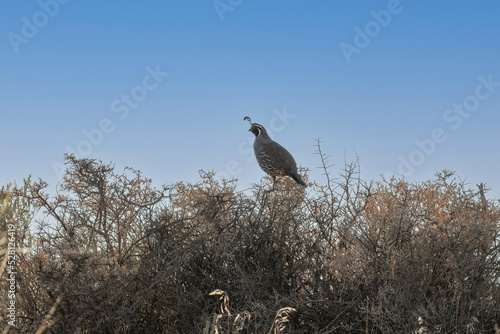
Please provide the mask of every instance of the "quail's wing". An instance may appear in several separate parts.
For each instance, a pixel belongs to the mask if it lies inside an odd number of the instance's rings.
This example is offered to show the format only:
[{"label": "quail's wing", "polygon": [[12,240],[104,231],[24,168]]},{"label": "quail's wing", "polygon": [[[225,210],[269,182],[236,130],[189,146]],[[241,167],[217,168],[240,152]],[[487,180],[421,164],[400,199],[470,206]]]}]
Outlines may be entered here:
[{"label": "quail's wing", "polygon": [[272,141],[268,145],[264,145],[263,149],[266,155],[272,157],[274,164],[279,168],[286,171],[294,171],[296,168],[296,163],[292,155],[282,146],[276,142]]}]

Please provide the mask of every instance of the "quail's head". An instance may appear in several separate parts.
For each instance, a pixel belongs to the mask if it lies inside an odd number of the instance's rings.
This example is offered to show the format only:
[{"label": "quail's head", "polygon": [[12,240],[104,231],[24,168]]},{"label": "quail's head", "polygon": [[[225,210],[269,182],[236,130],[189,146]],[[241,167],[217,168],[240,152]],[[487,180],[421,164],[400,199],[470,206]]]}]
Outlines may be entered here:
[{"label": "quail's head", "polygon": [[248,131],[252,132],[256,137],[263,133],[267,134],[267,133],[264,127],[261,125],[257,123],[252,123],[251,118],[247,116],[245,116],[244,119],[250,123],[250,128]]},{"label": "quail's head", "polygon": [[252,123],[250,129],[248,131],[252,132],[256,137],[260,135],[262,133],[266,131],[264,127],[261,125],[257,123]]}]

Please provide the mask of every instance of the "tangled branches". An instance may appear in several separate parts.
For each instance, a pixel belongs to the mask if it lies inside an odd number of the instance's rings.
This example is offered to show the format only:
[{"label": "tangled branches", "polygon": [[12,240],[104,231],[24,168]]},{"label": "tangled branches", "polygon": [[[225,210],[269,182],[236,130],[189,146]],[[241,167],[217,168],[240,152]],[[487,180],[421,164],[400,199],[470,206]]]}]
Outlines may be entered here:
[{"label": "tangled branches", "polygon": [[[385,333],[405,332],[478,333],[491,331],[500,317],[500,212],[497,204],[486,198],[484,185],[479,192],[469,190],[450,173],[444,172],[431,181],[413,184],[399,179],[368,183],[360,180],[357,163],[347,164],[339,177],[335,179],[329,172],[327,159],[320,153],[327,179],[326,185],[315,184],[306,192],[287,179],[282,180],[273,192],[267,191],[270,180],[266,178],[247,193],[236,192],[236,181],[216,180],[212,172],[201,172],[201,181],[194,184],[182,182],[157,189],[137,171],[127,168],[123,174],[116,174],[113,166],[94,160],[67,157],[67,173],[56,195],[50,196],[44,192],[44,182],[6,189],[1,192],[0,228],[6,232],[8,225],[16,226],[17,235],[17,324],[9,329],[12,333],[35,332],[40,329],[57,333],[95,332],[116,333],[322,333],[344,332]],[[5,235],[1,237],[3,260],[8,252]],[[3,290],[7,280],[1,280]]]}]

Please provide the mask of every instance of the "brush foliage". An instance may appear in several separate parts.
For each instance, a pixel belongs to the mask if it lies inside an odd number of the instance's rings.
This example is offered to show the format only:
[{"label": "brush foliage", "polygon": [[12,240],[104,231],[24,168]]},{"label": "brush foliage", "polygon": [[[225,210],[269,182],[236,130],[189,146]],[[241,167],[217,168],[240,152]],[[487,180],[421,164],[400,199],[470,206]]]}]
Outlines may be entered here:
[{"label": "brush foliage", "polygon": [[[201,181],[195,184],[180,182],[157,189],[138,170],[128,169],[117,175],[113,166],[99,161],[66,156],[67,170],[56,194],[49,196],[42,181],[2,190],[1,229],[7,233],[7,225],[14,224],[17,232],[16,325],[8,333],[34,333],[41,328],[47,333],[422,333],[491,333],[500,316],[500,212],[498,204],[486,199],[483,191],[471,191],[446,170],[427,183],[412,183],[399,179],[367,183],[359,178],[357,163],[347,164],[341,175],[332,177],[321,155],[327,183],[303,189],[287,178],[280,180],[274,191],[269,191],[271,179],[265,178],[245,193],[236,192],[236,180],[217,180],[212,172],[201,172]],[[2,260],[6,255],[6,233],[2,238]],[[5,292],[9,283],[2,278],[0,285]],[[8,319],[2,313],[2,322],[6,327]]]}]

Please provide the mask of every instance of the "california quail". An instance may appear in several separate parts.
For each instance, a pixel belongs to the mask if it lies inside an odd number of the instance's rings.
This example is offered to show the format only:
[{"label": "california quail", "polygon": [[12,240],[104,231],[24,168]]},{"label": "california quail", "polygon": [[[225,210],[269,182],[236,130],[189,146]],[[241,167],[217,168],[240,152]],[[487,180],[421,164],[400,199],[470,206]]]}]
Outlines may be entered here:
[{"label": "california quail", "polygon": [[256,123],[252,123],[250,118],[247,115],[243,120],[248,120],[251,126],[249,130],[255,135],[255,140],[253,145],[256,158],[258,163],[262,170],[273,178],[273,189],[277,176],[289,176],[297,183],[302,186],[306,187],[306,184],[302,180],[297,171],[297,166],[295,161],[291,154],[282,146],[270,138],[265,128],[261,125]]}]

